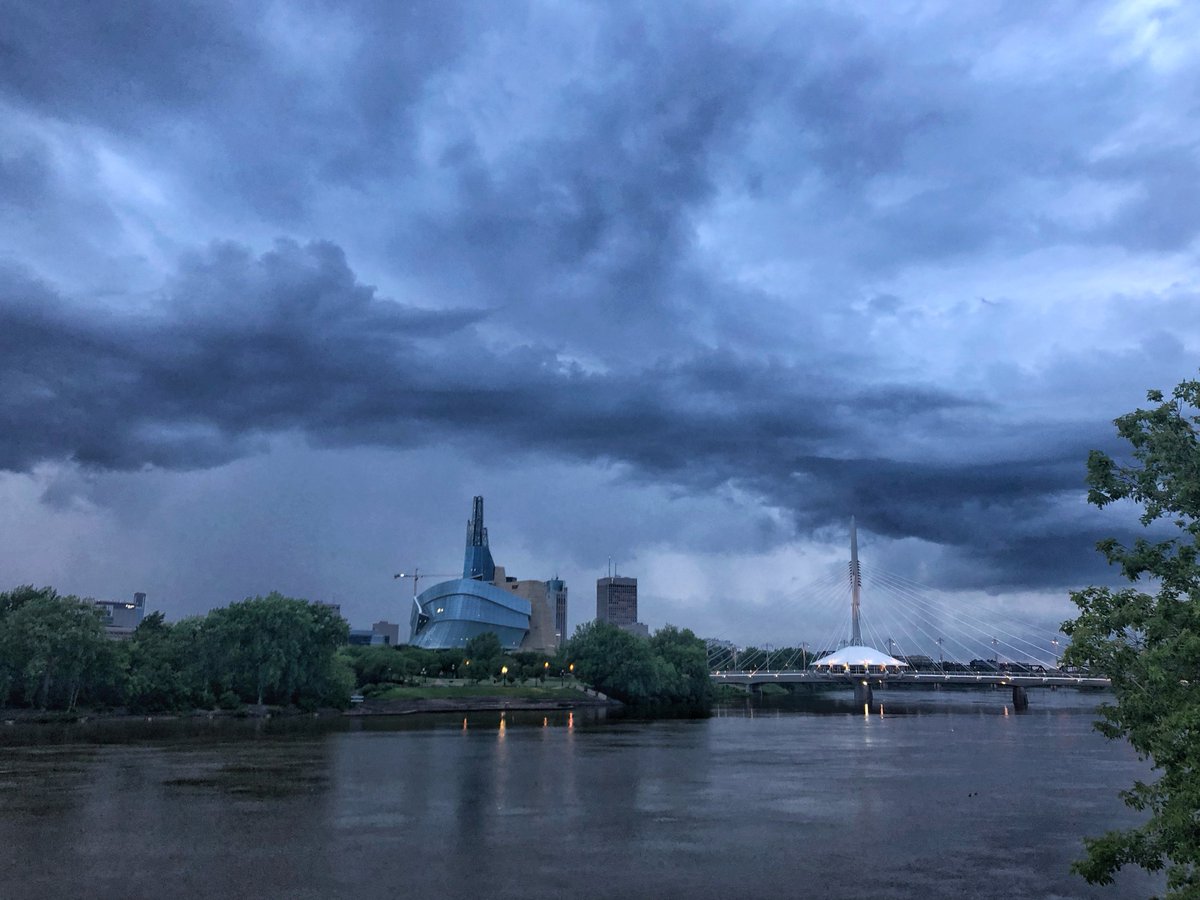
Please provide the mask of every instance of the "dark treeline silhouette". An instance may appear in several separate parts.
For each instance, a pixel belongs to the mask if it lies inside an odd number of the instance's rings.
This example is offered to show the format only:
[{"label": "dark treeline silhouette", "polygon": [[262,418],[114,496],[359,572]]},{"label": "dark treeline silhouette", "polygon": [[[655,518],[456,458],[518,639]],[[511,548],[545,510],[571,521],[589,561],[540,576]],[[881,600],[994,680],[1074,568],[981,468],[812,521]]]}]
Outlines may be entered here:
[{"label": "dark treeline silhouette", "polygon": [[108,639],[92,602],[72,595],[59,595],[53,588],[24,586],[0,594],[0,705],[33,707],[50,710],[72,710],[81,705],[96,708],[126,707],[130,712],[158,712],[237,707],[247,703],[295,706],[304,709],[348,705],[354,674],[339,648],[347,642],[348,624],[330,608],[275,594],[245,600],[169,625],[160,612],[146,617],[126,642]]}]

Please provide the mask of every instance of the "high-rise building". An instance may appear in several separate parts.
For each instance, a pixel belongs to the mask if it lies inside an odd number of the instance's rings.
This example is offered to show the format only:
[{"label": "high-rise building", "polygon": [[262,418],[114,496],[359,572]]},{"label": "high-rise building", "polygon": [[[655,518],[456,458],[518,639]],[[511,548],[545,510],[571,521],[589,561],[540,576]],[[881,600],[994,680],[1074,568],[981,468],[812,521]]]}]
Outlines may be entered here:
[{"label": "high-rise building", "polygon": [[637,578],[614,576],[606,576],[597,580],[596,620],[609,623],[620,627],[634,625],[638,619],[637,594]]},{"label": "high-rise building", "polygon": [[556,649],[562,649],[569,637],[567,630],[567,602],[568,594],[567,587],[563,581],[556,577],[546,582],[548,595],[551,600],[554,611],[554,626]]}]

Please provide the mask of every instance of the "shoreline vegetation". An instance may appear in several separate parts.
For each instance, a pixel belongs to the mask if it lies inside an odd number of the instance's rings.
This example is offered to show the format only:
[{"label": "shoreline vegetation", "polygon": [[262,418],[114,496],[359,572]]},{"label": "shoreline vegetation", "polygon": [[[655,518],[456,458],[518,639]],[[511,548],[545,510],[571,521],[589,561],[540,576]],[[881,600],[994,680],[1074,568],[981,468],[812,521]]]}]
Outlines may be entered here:
[{"label": "shoreline vegetation", "polygon": [[642,717],[707,715],[715,695],[708,675],[704,643],[688,630],[666,625],[647,640],[602,622],[582,625],[562,649],[554,654],[505,651],[494,632],[476,636],[461,650],[426,650],[411,646],[350,646],[348,623],[328,607],[274,593],[215,608],[207,614],[168,623],[161,612],[147,615],[126,641],[107,637],[91,600],[26,585],[0,594],[0,722],[67,722],[93,718],[110,719],[252,717],[303,715],[398,715],[420,712],[508,709],[567,709],[580,706],[621,706]]}]

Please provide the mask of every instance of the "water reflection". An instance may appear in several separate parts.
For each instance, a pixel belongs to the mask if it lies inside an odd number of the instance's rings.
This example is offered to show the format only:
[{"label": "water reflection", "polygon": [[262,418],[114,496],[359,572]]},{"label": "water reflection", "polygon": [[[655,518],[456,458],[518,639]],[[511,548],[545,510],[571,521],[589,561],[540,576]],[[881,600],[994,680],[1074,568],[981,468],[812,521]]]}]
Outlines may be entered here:
[{"label": "water reflection", "polygon": [[[890,715],[916,716],[929,715],[941,716],[966,714],[1004,717],[1010,715],[1054,715],[1072,712],[1090,714],[1097,704],[1111,698],[1106,692],[1058,691],[1046,689],[1029,689],[1029,708],[1016,710],[1011,706],[1011,690],[1002,687],[993,690],[945,689],[907,689],[894,686],[888,689],[876,688],[870,710],[874,712],[886,705]],[[816,715],[853,714],[861,718],[865,705],[854,701],[849,689],[798,692],[794,694],[748,695],[744,698],[722,702],[713,709],[716,716],[754,717],[784,713],[800,713]]]},{"label": "water reflection", "polygon": [[1066,872],[1084,833],[1131,819],[1115,792],[1147,770],[1127,749],[1092,734],[1093,705],[1077,696],[1034,694],[1028,713],[1015,714],[999,696],[913,696],[890,691],[864,711],[849,698],[815,697],[810,703],[725,706],[710,720],[645,722],[603,718],[594,713],[475,713],[459,716],[262,723],[176,723],[171,727],[41,732],[48,744],[25,735],[0,749],[0,897],[214,897],[489,897],[792,896],[799,892],[874,897],[1146,897],[1162,884],[1135,876],[1095,892]]}]

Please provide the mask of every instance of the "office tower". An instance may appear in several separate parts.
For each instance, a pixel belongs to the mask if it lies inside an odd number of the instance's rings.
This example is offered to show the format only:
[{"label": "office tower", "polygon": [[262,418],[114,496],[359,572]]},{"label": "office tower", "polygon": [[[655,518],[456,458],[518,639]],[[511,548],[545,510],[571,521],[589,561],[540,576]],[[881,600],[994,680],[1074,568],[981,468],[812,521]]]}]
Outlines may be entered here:
[{"label": "office tower", "polygon": [[637,578],[614,576],[606,576],[597,580],[597,591],[596,620],[623,627],[634,625],[638,619],[637,592]]},{"label": "office tower", "polygon": [[556,577],[546,582],[548,596],[554,611],[554,625],[555,645],[556,649],[561,649],[565,644],[569,636],[567,632],[567,602],[568,592],[567,587],[561,579]]}]

